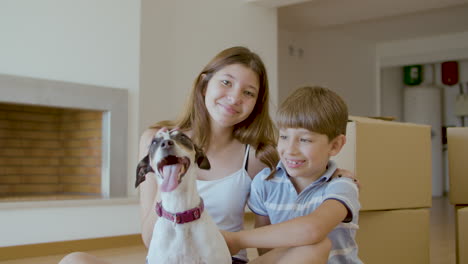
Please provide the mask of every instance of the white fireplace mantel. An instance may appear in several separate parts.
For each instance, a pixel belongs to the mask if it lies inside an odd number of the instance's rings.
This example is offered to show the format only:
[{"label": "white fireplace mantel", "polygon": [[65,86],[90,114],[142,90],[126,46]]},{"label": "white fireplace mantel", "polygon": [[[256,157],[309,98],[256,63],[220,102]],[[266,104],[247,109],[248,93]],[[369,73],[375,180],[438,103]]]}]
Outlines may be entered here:
[{"label": "white fireplace mantel", "polygon": [[128,110],[128,91],[124,89],[120,89],[89,85],[58,81],[7,75],[0,74],[0,102],[66,108],[73,108],[103,111],[102,152],[102,183],[101,192],[104,198],[123,197],[127,197],[127,144]]},{"label": "white fireplace mantel", "polygon": [[102,189],[103,199],[51,201],[19,202],[8,202],[0,203],[0,218],[3,222],[0,226],[0,247],[42,243],[123,235],[140,233],[140,227],[138,198],[132,197],[127,197],[127,165],[128,155],[127,151],[128,107],[128,90],[97,86],[0,74],[0,102],[67,108],[74,108],[103,111],[102,156]]}]

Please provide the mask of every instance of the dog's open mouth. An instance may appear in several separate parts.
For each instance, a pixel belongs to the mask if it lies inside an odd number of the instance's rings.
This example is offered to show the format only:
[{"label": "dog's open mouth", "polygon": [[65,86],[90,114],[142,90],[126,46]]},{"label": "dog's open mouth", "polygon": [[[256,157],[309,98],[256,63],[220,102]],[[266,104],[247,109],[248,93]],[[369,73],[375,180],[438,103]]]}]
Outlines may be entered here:
[{"label": "dog's open mouth", "polygon": [[186,157],[180,157],[169,155],[162,159],[157,165],[157,169],[163,180],[161,186],[161,191],[165,192],[169,192],[175,189],[180,183],[182,178],[187,171],[190,165],[190,159]]}]

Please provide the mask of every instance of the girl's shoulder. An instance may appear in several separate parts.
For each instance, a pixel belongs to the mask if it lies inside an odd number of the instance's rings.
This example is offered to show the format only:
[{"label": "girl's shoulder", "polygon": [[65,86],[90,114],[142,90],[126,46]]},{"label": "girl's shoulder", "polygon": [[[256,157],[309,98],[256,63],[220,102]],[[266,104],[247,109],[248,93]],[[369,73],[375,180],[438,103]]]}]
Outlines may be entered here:
[{"label": "girl's shoulder", "polygon": [[252,179],[260,172],[267,167],[267,165],[263,163],[260,159],[256,157],[256,149],[251,146],[249,150],[248,165],[247,171],[249,175]]}]

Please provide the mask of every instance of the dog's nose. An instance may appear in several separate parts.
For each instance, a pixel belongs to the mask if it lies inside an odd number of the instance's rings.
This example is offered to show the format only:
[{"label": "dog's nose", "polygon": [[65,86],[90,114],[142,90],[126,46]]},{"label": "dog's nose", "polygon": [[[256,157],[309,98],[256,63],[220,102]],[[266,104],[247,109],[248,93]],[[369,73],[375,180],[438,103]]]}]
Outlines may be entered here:
[{"label": "dog's nose", "polygon": [[167,139],[169,140],[164,140],[163,143],[162,141],[160,146],[162,149],[166,149],[172,147],[174,144],[173,140]]}]

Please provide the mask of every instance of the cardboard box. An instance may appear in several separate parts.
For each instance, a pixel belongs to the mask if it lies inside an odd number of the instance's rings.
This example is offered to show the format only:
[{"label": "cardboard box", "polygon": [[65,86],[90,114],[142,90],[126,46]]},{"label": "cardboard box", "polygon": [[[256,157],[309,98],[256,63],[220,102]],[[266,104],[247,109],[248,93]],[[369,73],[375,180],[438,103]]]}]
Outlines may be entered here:
[{"label": "cardboard box", "polygon": [[430,263],[430,212],[428,208],[423,209],[406,209],[382,211],[366,211],[360,213],[359,226],[356,237],[360,259],[365,263],[392,264],[426,264]]},{"label": "cardboard box", "polygon": [[347,141],[340,153],[335,157],[338,167],[354,171],[362,186],[360,191],[361,211],[431,207],[432,201],[432,189],[431,180],[432,176],[431,153],[431,135],[430,126],[424,125],[379,120],[361,117],[351,117],[347,127]]},{"label": "cardboard box", "polygon": [[449,174],[449,194],[450,202],[455,205],[462,204],[468,204],[468,128],[464,127],[447,128],[447,143]]},{"label": "cardboard box", "polygon": [[462,207],[458,206],[456,208],[456,246],[457,264],[464,264],[468,263],[468,207],[466,206]]}]

